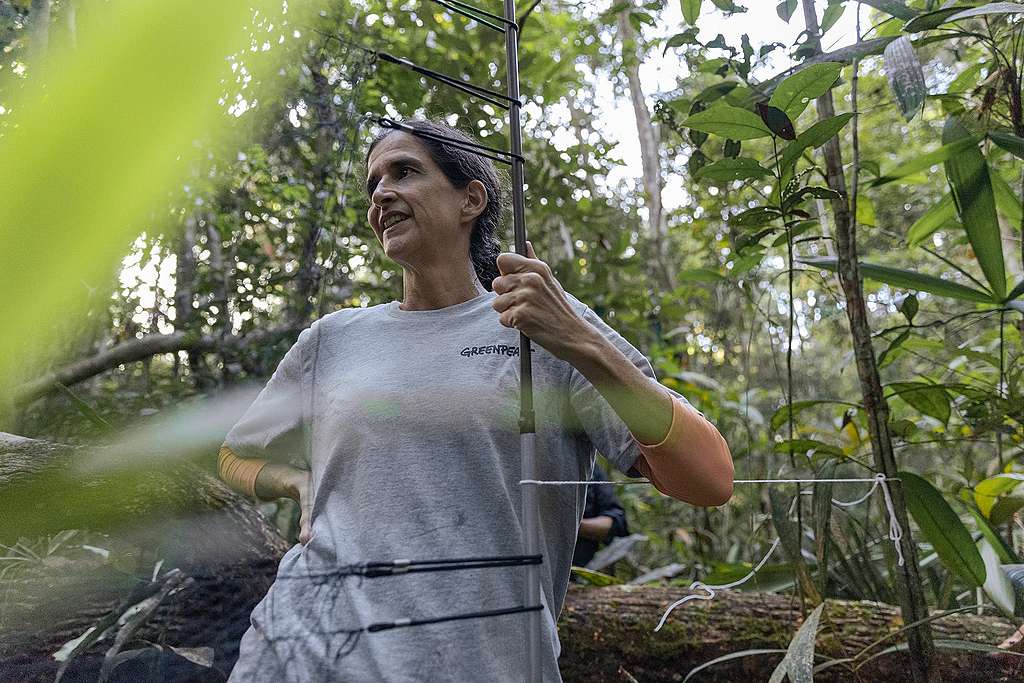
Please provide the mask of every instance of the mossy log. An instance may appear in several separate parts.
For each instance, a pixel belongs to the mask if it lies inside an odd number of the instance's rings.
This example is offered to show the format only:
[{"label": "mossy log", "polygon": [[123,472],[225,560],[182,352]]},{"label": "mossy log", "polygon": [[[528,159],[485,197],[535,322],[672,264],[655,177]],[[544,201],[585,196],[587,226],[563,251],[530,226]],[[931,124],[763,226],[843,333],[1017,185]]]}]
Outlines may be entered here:
[{"label": "mossy log", "polygon": [[[660,632],[653,631],[666,607],[690,592],[676,587],[612,586],[608,587],[571,587],[559,624],[562,653],[560,664],[565,681],[627,681],[660,682],[681,681],[692,668],[726,654],[755,649],[785,649],[803,620],[798,599],[785,595],[723,590],[712,601],[694,600],[676,609]],[[819,664],[827,659],[850,657],[903,626],[897,607],[876,602],[828,600],[821,620],[816,647]],[[1023,658],[1009,654],[991,655],[939,648],[938,655],[945,681],[1024,681]],[[1018,626],[1001,617],[959,613],[932,622],[936,641],[962,641],[997,646],[1013,634]],[[854,673],[851,666],[835,666],[814,677],[816,681],[884,680],[890,683],[910,680],[905,654],[898,652],[876,658]],[[769,654],[736,659],[707,668],[693,677],[693,681],[766,681],[782,656]],[[898,636],[868,651],[868,655],[904,641]]]},{"label": "mossy log", "polygon": [[[204,668],[164,651],[117,667],[111,681],[166,680],[223,681],[237,657],[238,641],[249,623],[249,614],[271,584],[287,544],[251,501],[230,490],[206,469],[185,463],[129,480],[98,474],[84,474],[73,463],[82,450],[0,435],[0,524],[6,545],[12,536],[52,535],[63,529],[79,529],[58,551],[0,576],[0,681],[52,681],[58,667],[52,653],[106,616],[129,605],[148,587],[156,565],[179,568],[188,578],[186,587],[166,599],[136,636],[143,640],[183,648],[213,647],[213,668]],[[571,587],[559,623],[562,652],[560,663],[565,681],[679,681],[693,668],[715,657],[747,649],[785,648],[802,620],[798,602],[784,595],[725,591],[711,601],[694,601],[678,609],[661,632],[652,632],[664,607],[688,592],[678,588],[641,586],[581,587]],[[874,603],[829,601],[819,634],[817,652],[824,657],[848,657],[901,625],[896,607]],[[948,681],[1024,681],[1014,657],[939,650]],[[1000,617],[958,614],[935,621],[935,638],[997,645],[1015,632],[1016,625]],[[699,681],[767,680],[780,656],[768,655],[735,660],[707,669],[694,678]],[[903,654],[880,656],[859,671],[860,680],[908,680]],[[84,651],[64,680],[95,680],[110,638]],[[858,680],[848,669],[836,667],[816,680]]]}]

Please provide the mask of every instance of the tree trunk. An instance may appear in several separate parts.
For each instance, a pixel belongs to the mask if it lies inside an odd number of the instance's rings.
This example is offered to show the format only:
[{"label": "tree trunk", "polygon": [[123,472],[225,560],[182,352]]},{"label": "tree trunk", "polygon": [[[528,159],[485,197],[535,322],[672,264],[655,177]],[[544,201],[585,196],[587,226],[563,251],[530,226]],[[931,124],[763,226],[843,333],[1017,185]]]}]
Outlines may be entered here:
[{"label": "tree trunk", "polygon": [[[889,410],[884,394],[874,353],[857,258],[855,217],[851,213],[846,194],[846,183],[838,137],[833,137],[823,148],[828,186],[842,195],[832,201],[840,281],[844,292],[857,369],[867,418],[874,462],[877,470],[889,479],[894,515],[903,531],[900,546],[903,564],[894,568],[896,591],[904,619],[909,623],[919,622],[928,615],[918,563],[916,546],[913,540],[903,492],[896,479],[898,470],[889,429]],[[927,622],[908,631],[911,659],[911,671],[915,681],[940,681],[941,677],[936,666],[931,631]],[[802,0],[808,43],[820,54],[819,26],[813,0]],[[836,115],[832,95],[831,90],[816,100],[817,113],[821,121]],[[887,514],[884,505],[879,502],[883,519]]]},{"label": "tree trunk", "polygon": [[346,140],[341,130],[331,88],[326,77],[321,73],[319,65],[314,65],[311,70],[314,87],[312,108],[315,115],[313,139],[310,144],[315,151],[313,172],[315,192],[311,207],[306,215],[306,237],[296,279],[297,298],[296,305],[291,321],[294,326],[304,326],[309,324],[314,305],[313,299],[322,275],[317,259],[318,245],[325,226],[331,220],[328,199],[334,191],[329,181],[331,164],[335,157],[333,150],[334,140]]},{"label": "tree trunk", "polygon": [[663,206],[662,194],[664,183],[660,162],[660,141],[644,96],[639,72],[642,55],[637,43],[637,35],[629,21],[629,8],[618,13],[618,31],[622,46],[622,59],[634,112],[640,146],[643,172],[643,184],[647,200],[649,233],[653,243],[655,268],[662,290],[675,290],[675,278],[668,251],[667,220]]}]

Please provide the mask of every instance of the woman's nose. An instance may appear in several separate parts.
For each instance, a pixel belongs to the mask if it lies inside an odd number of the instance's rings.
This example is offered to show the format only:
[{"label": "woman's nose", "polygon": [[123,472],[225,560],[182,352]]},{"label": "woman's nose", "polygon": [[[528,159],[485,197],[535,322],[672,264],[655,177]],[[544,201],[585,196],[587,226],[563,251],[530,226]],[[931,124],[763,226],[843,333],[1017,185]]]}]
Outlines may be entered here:
[{"label": "woman's nose", "polygon": [[394,198],[394,194],[390,187],[384,179],[378,182],[371,196],[371,200],[374,205],[381,207],[385,206],[390,201]]}]

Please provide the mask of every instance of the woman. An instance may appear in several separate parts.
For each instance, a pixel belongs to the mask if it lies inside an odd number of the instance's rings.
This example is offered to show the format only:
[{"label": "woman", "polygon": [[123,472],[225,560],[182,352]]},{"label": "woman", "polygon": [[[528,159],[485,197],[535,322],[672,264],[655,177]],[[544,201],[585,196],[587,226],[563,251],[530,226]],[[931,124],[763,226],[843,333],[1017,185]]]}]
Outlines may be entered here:
[{"label": "woman", "polygon": [[[251,408],[227,436],[219,460],[221,476],[241,490],[266,500],[287,496],[301,502],[301,541],[282,558],[275,584],[253,612],[231,681],[524,680],[523,615],[470,619],[364,634],[356,642],[351,633],[371,623],[435,617],[521,605],[524,568],[510,567],[413,574],[361,580],[338,572],[346,565],[368,561],[521,555],[518,410],[518,331],[532,338],[539,479],[585,481],[590,477],[596,448],[621,472],[646,475],[662,492],[698,505],[722,505],[731,495],[733,470],[728,446],[715,428],[681,396],[658,384],[648,361],[583,304],[564,292],[548,267],[530,250],[527,256],[499,252],[497,236],[502,210],[501,184],[492,163],[477,155],[405,132],[387,130],[371,144],[367,155],[368,220],[387,256],[403,267],[404,301],[330,313],[301,334]],[[585,486],[551,486],[539,490],[543,560],[543,680],[559,681],[556,621],[564,598],[576,533],[584,507]],[[415,130],[470,141],[468,137],[440,122],[411,122]],[[308,450],[296,446],[306,426]]]}]

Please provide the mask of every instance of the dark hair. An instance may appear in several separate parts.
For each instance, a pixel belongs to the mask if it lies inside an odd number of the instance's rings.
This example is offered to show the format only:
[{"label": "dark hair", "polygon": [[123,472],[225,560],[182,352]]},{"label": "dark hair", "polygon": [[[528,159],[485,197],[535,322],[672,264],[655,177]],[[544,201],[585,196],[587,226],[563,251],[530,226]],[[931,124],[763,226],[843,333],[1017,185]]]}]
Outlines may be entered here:
[{"label": "dark hair", "polygon": [[[417,140],[421,143],[452,185],[460,189],[465,188],[472,180],[478,180],[485,186],[488,201],[484,210],[477,218],[470,237],[470,256],[478,278],[483,286],[490,292],[492,280],[499,275],[495,261],[501,250],[499,234],[504,208],[504,196],[502,180],[494,164],[490,159],[443,142],[417,136]],[[442,121],[433,120],[411,119],[402,122],[416,131],[450,138],[469,143],[479,144],[477,140]],[[366,163],[375,146],[388,136],[399,131],[386,127],[372,142],[367,150]]]}]

